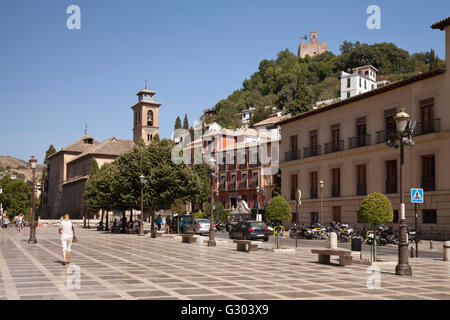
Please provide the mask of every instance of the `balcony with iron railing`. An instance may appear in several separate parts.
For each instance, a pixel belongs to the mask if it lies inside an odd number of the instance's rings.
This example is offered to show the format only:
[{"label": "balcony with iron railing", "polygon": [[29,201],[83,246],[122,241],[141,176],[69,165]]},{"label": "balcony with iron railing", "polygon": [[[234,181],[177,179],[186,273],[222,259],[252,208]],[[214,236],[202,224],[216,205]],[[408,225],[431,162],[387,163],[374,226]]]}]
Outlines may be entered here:
[{"label": "balcony with iron railing", "polygon": [[339,140],[337,143],[333,142],[328,143],[324,144],[325,154],[342,151],[344,150],[344,140]]},{"label": "balcony with iron railing", "polygon": [[397,193],[397,184],[398,186],[397,180],[387,180],[386,183],[386,194],[390,194]]},{"label": "balcony with iron railing", "polygon": [[228,169],[231,170],[235,170],[236,169],[236,165],[234,162],[233,164],[229,164]]},{"label": "balcony with iron railing", "polygon": [[293,151],[285,152],[285,162],[290,161],[298,160],[301,159],[301,150],[295,150],[297,151]]},{"label": "balcony with iron railing", "polygon": [[389,130],[385,130],[377,131],[376,134],[376,144],[384,143],[388,141],[389,139],[394,137],[396,136],[396,132],[394,130],[390,129]]},{"label": "balcony with iron railing", "polygon": [[434,191],[436,190],[435,185],[435,177],[422,177],[421,180],[421,186],[424,191]]},{"label": "balcony with iron railing", "polygon": [[258,184],[258,181],[252,181],[250,184],[250,188],[253,189],[257,188]]},{"label": "balcony with iron railing", "polygon": [[224,184],[220,184],[218,189],[220,190],[218,191],[226,191],[226,185]]},{"label": "balcony with iron railing", "polygon": [[256,163],[250,163],[249,166],[251,168],[256,168],[261,166],[261,164],[258,160]]},{"label": "balcony with iron railing", "polygon": [[321,147],[320,145],[316,145],[316,146],[304,148],[303,150],[303,154],[304,158],[307,158],[316,156],[321,155]]},{"label": "balcony with iron railing", "polygon": [[236,190],[236,182],[231,182],[233,183],[229,183],[228,191],[229,190],[231,191]]},{"label": "balcony with iron railing", "polygon": [[238,168],[241,169],[246,169],[247,167],[247,163],[243,163],[245,164],[238,164]]},{"label": "balcony with iron railing", "polygon": [[417,122],[416,126],[414,130],[414,136],[424,135],[426,134],[438,132],[440,131],[440,119],[434,119],[429,121]]},{"label": "balcony with iron railing", "polygon": [[367,187],[366,183],[362,183],[364,184],[357,184],[356,189],[357,187],[357,195],[360,196],[367,195]]},{"label": "balcony with iron railing", "polygon": [[352,149],[362,147],[367,146],[371,144],[371,136],[370,134],[366,134],[364,135],[357,136],[350,138],[348,138],[348,149]]},{"label": "balcony with iron railing", "polygon": [[219,164],[219,171],[225,171],[226,169],[226,164]]},{"label": "balcony with iron railing", "polygon": [[247,189],[247,183],[246,182],[242,182],[239,184],[239,188],[240,190]]}]

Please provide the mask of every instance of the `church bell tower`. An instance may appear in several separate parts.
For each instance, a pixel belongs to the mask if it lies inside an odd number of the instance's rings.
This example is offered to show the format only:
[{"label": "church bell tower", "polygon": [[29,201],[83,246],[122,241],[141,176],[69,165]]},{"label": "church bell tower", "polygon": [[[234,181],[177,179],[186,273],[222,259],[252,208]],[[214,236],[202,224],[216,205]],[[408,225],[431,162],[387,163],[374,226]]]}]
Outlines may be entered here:
[{"label": "church bell tower", "polygon": [[133,141],[137,144],[141,138],[147,146],[151,142],[154,136],[158,133],[159,127],[159,107],[162,105],[154,100],[154,96],[156,92],[146,88],[137,93],[138,99],[138,103],[131,107],[133,111],[134,115],[133,128]]}]

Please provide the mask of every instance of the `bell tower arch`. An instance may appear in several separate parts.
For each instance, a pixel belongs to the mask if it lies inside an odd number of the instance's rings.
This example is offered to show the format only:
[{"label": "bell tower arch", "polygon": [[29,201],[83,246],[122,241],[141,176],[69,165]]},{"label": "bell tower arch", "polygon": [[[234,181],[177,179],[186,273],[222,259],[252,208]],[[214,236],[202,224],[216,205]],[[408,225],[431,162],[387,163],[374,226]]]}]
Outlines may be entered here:
[{"label": "bell tower arch", "polygon": [[137,93],[138,99],[138,103],[131,107],[133,111],[133,139],[134,143],[138,143],[141,138],[146,143],[144,144],[149,144],[152,140],[154,136],[158,133],[159,129],[159,108],[161,105],[161,103],[155,101],[153,96],[157,93],[146,88],[142,90]]}]

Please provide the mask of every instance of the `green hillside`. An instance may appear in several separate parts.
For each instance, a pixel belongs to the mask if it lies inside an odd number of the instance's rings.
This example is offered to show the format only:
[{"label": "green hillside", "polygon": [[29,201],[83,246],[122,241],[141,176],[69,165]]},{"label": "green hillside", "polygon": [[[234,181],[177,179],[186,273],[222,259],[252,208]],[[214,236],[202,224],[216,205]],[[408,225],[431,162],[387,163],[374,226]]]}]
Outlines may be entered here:
[{"label": "green hillside", "polygon": [[249,126],[268,117],[270,113],[269,109],[265,110],[264,106],[273,106],[286,113],[296,114],[310,110],[314,102],[335,98],[339,96],[340,86],[339,78],[341,71],[348,71],[353,68],[370,64],[377,68],[385,80],[396,81],[409,77],[416,73],[429,71],[444,66],[444,61],[436,57],[432,48],[429,52],[412,54],[391,43],[380,43],[371,45],[345,41],[340,47],[340,56],[329,52],[313,57],[299,58],[287,49],[280,52],[275,60],[264,60],[260,62],[258,71],[243,82],[242,88],[234,91],[231,95],[217,103],[212,109],[206,110],[202,118],[208,123],[214,121],[225,127],[232,129],[241,126],[240,120],[235,115],[241,111],[253,107],[258,108]]}]

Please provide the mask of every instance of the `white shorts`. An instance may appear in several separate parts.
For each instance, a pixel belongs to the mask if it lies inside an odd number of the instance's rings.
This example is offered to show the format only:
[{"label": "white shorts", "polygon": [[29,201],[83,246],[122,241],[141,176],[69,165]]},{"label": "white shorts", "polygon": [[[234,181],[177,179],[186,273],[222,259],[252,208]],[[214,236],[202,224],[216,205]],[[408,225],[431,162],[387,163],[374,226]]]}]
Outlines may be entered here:
[{"label": "white shorts", "polygon": [[63,251],[71,252],[72,243],[73,237],[71,236],[69,237],[61,237],[61,239]]}]

